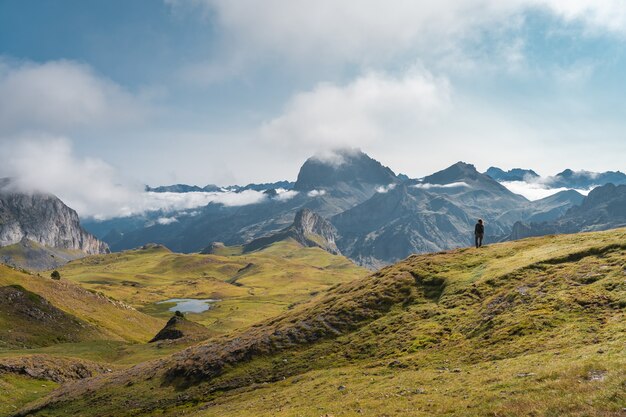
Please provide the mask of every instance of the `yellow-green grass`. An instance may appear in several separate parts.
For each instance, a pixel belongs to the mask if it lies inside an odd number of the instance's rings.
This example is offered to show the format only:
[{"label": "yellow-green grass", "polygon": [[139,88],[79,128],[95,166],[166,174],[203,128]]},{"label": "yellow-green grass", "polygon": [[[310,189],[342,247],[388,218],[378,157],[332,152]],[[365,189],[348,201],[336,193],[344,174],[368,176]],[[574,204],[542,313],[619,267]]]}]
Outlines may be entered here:
[{"label": "yellow-green grass", "polygon": [[74,261],[59,269],[63,279],[74,281],[85,287],[123,301],[148,314],[164,318],[171,316],[172,312],[168,311],[172,304],[157,304],[171,298],[219,299],[212,309],[203,313],[189,313],[188,318],[206,325],[214,336],[245,327],[283,312],[297,303],[303,302],[333,285],[365,276],[367,271],[355,265],[344,257],[332,255],[318,248],[304,248],[293,240],[277,243],[261,251],[241,255],[241,247],[220,248],[220,255],[182,254],[173,253],[162,247],[152,247],[106,255],[94,256]]},{"label": "yellow-green grass", "polygon": [[57,343],[102,339],[107,337],[95,327],[51,305],[48,301],[37,294],[26,290],[21,285],[12,285],[8,286],[0,286],[0,349],[9,349],[27,347],[37,347],[46,346]]},{"label": "yellow-green grass", "polygon": [[[471,364],[453,360],[439,367],[420,367],[409,364],[406,368],[390,367],[386,364],[351,364],[340,367],[317,370],[269,384],[258,384],[217,396],[201,410],[197,409],[188,414],[198,417],[227,416],[251,417],[274,416],[278,417],[361,416],[617,416],[623,415],[622,406],[626,400],[623,383],[626,379],[626,356],[623,347],[614,344],[612,348],[602,345],[606,351],[601,354],[597,346],[565,352],[553,351],[502,360]],[[181,413],[188,407],[179,407]]]},{"label": "yellow-green grass", "polygon": [[103,340],[95,340],[75,343],[62,343],[39,348],[23,349],[0,350],[0,359],[16,357],[24,355],[37,354],[49,355],[50,357],[75,358],[88,360],[115,368],[123,368],[172,354],[198,342],[177,342],[156,344],[152,343],[130,343],[121,341]]},{"label": "yellow-green grass", "polygon": [[44,298],[57,308],[95,327],[100,334],[98,338],[132,342],[144,342],[151,339],[163,326],[165,322],[160,319],[144,314],[120,302],[110,299],[104,295],[88,291],[76,284],[66,280],[55,281],[48,277],[28,274],[0,264],[0,287],[17,285]]},{"label": "yellow-green grass", "polygon": [[6,416],[12,414],[25,404],[43,396],[56,388],[59,384],[54,382],[35,379],[25,376],[10,374],[0,374],[0,416]]},{"label": "yellow-green grass", "polygon": [[626,229],[605,232],[532,239],[486,247],[412,257],[365,278],[342,284],[278,316],[163,359],[59,389],[30,409],[42,415],[83,415],[312,416],[413,416],[622,416],[626,403]]}]

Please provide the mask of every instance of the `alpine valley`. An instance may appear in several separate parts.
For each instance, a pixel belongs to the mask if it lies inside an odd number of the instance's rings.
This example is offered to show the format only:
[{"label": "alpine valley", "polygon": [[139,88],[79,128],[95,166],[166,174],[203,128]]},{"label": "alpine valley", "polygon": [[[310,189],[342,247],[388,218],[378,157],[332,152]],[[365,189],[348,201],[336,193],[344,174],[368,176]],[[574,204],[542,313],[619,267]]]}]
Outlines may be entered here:
[{"label": "alpine valley", "polygon": [[[378,416],[389,415],[432,416],[620,416],[625,408],[626,277],[626,181],[623,173],[567,173],[544,179],[531,170],[490,168],[485,174],[463,161],[418,180],[399,175],[359,150],[340,150],[331,158],[311,157],[304,163],[294,182],[202,187],[182,184],[146,188],[146,193],[254,196],[254,201],[235,205],[216,202],[179,211],[156,210],[128,217],[103,220],[83,219],[54,195],[19,189],[13,179],[2,180],[0,190],[0,415],[15,416]],[[548,197],[532,201],[509,190],[510,183],[540,184],[552,191]],[[473,225],[479,217],[485,219],[487,247],[472,248]]]}]

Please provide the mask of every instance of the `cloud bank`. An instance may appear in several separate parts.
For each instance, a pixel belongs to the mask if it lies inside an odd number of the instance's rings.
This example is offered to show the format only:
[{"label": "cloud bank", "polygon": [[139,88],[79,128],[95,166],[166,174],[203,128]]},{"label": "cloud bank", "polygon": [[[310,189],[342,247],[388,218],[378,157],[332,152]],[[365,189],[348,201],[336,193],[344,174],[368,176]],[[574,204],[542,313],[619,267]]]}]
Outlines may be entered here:
[{"label": "cloud bank", "polygon": [[[514,193],[522,195],[529,200],[533,201],[548,197],[562,191],[568,190],[569,189],[564,187],[554,188],[550,187],[550,185],[539,181],[532,182],[516,181],[500,183]],[[589,189],[576,189],[576,191],[586,196],[591,190]]]},{"label": "cloud bank", "polygon": [[[240,206],[267,202],[271,198],[262,192],[251,190],[240,192],[212,192],[166,193],[144,192],[144,185],[121,177],[115,169],[101,160],[92,158],[82,158],[75,155],[70,141],[65,138],[38,137],[40,138],[19,138],[9,145],[0,148],[0,160],[6,161],[0,168],[0,177],[13,177],[12,186],[23,192],[42,192],[54,194],[70,207],[76,210],[81,217],[92,217],[98,219],[129,216],[150,211],[176,212],[205,206],[210,203],[221,204],[225,206]],[[279,189],[274,199],[285,201],[295,197],[298,192]],[[173,216],[166,216],[158,220],[159,224],[169,224],[178,220]]]}]

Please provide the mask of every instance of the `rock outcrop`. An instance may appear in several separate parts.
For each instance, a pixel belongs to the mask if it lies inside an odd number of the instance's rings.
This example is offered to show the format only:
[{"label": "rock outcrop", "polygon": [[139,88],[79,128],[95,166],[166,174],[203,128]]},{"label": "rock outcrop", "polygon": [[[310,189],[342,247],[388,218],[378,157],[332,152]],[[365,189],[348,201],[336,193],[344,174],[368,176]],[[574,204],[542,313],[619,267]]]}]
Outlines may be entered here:
[{"label": "rock outcrop", "polygon": [[40,193],[24,193],[11,190],[6,187],[0,190],[0,246],[7,246],[16,244],[25,239],[32,241],[44,246],[60,249],[77,250],[89,255],[107,253],[109,252],[108,245],[87,232],[80,226],[78,214],[53,195]]},{"label": "rock outcrop", "polygon": [[161,341],[184,339],[188,341],[195,340],[204,340],[210,336],[209,331],[202,325],[188,320],[182,315],[175,315],[169,319],[166,325],[154,338],[149,341],[149,343],[153,343]]},{"label": "rock outcrop", "polygon": [[296,214],[293,224],[287,228],[279,232],[269,236],[256,239],[244,246],[244,252],[250,252],[264,248],[275,242],[286,240],[291,238],[306,247],[319,247],[333,254],[341,254],[335,242],[337,234],[334,226],[325,219],[312,211],[308,209],[301,209]]}]

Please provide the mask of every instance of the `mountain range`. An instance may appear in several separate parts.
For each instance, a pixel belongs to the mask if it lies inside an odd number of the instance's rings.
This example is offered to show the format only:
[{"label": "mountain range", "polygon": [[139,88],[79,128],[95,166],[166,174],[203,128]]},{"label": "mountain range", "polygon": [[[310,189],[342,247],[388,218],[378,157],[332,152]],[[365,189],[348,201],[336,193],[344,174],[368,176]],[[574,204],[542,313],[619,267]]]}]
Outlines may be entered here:
[{"label": "mountain range", "polygon": [[[233,207],[214,202],[194,210],[193,214],[156,212],[134,217],[110,220],[102,222],[88,221],[86,227],[109,244],[114,251],[139,247],[149,242],[155,242],[180,252],[198,252],[216,242],[233,245],[259,244],[259,239],[274,241],[289,234],[286,230],[291,227],[298,212],[306,209],[327,220],[333,226],[331,251],[340,252],[359,264],[371,268],[377,268],[398,261],[411,254],[437,251],[471,245],[474,222],[482,217],[487,225],[486,242],[503,241],[522,234],[513,233],[517,221],[522,225],[557,221],[575,206],[583,204],[585,196],[574,190],[565,190],[539,200],[531,201],[503,186],[509,181],[548,181],[529,168],[506,171],[492,166],[483,174],[470,164],[459,162],[443,170],[419,179],[411,179],[403,175],[397,175],[389,168],[359,150],[339,150],[332,158],[311,157],[302,166],[295,182],[283,181],[274,183],[224,187],[210,185],[204,188],[182,185],[149,188],[153,192],[239,192],[246,190],[264,192],[267,198],[263,202]],[[604,186],[603,181],[626,182],[626,176],[620,172],[593,173],[566,170],[548,179],[557,188],[584,188],[594,182]],[[167,215],[177,220],[161,224],[155,220]],[[611,227],[612,222],[605,222],[605,227]],[[280,194],[276,190],[290,190]]]},{"label": "mountain range", "polygon": [[551,221],[536,222],[538,221],[525,222],[519,221],[514,224],[512,232],[508,239],[512,240],[535,236],[541,236],[551,234],[573,233],[604,230],[626,226],[626,185],[617,186],[611,183],[592,190],[587,197],[583,199],[581,203],[570,208],[561,216]]},{"label": "mountain range", "polygon": [[550,188],[562,188],[586,190],[610,183],[617,185],[626,184],[626,174],[619,171],[596,172],[586,171],[575,171],[567,169],[553,176],[542,177],[533,170],[516,168],[506,171],[496,167],[490,167],[485,174],[500,182],[520,181],[533,183],[534,182],[540,183]]},{"label": "mountain range", "polygon": [[[338,150],[332,158],[311,157],[302,166],[295,182],[283,181],[242,186],[219,187],[215,185],[200,187],[182,184],[150,188],[147,192],[164,193],[210,192],[215,194],[250,192],[262,193],[263,199],[256,203],[236,206],[213,202],[199,208],[174,212],[159,211],[103,221],[85,220],[83,224],[91,234],[82,229],[77,214],[54,196],[40,193],[17,193],[4,186],[0,199],[0,258],[6,262],[32,269],[48,269],[86,254],[104,253],[108,250],[118,251],[140,247],[148,243],[162,244],[174,251],[186,253],[200,252],[218,241],[228,246],[243,245],[249,251],[264,244],[290,238],[306,246],[319,246],[333,253],[341,253],[360,265],[375,269],[400,260],[414,253],[433,252],[471,245],[474,222],[480,217],[487,224],[486,243],[552,233],[569,233],[584,230],[599,230],[623,225],[620,212],[613,209],[615,196],[623,191],[618,185],[593,192],[587,197],[574,190],[561,191],[540,200],[531,201],[502,185],[511,180],[535,181],[539,177],[533,170],[517,169],[506,171],[493,167],[481,174],[472,164],[461,162],[418,180],[398,174],[359,150]],[[567,180],[573,186],[580,187],[594,181],[626,181],[622,172],[592,173],[566,170],[550,179],[561,188]],[[605,208],[591,210],[591,206]]]}]

